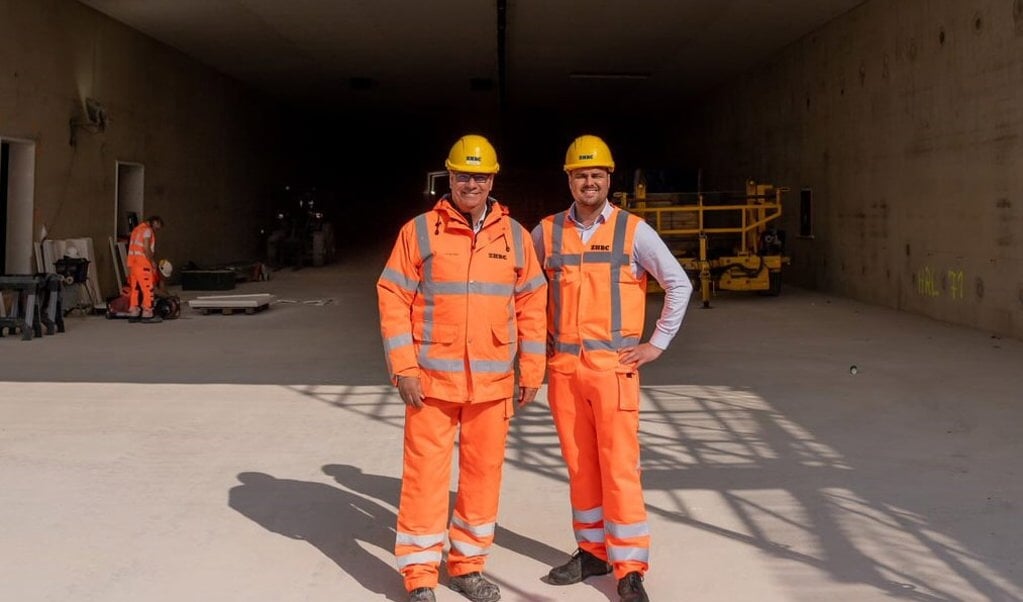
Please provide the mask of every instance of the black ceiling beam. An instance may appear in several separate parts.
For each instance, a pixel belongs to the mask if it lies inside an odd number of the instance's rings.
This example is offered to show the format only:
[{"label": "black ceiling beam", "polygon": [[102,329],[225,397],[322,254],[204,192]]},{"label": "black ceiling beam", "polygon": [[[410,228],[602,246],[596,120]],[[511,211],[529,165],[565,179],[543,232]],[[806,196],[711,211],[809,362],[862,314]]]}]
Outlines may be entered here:
[{"label": "black ceiling beam", "polygon": [[497,18],[497,53],[499,107],[503,117],[506,109],[507,75],[507,55],[506,40],[507,36],[506,32],[507,22],[507,0],[496,0]]}]

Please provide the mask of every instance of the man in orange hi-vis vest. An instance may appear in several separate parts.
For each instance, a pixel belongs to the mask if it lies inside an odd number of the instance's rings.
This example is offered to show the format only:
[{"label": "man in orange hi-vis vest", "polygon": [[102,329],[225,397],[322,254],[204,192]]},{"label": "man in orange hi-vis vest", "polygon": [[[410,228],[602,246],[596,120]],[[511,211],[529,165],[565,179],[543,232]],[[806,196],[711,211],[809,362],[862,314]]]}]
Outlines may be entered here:
[{"label": "man in orange hi-vis vest", "polygon": [[[453,144],[446,162],[451,190],[431,210],[411,220],[402,229],[377,285],[382,333],[389,371],[406,406],[402,487],[398,512],[395,556],[411,602],[433,602],[445,538],[450,542],[447,564],[449,587],[475,602],[495,602],[501,598],[498,586],[482,576],[486,558],[494,537],[507,432],[516,401],[521,406],[533,400],[543,380],[545,361],[546,282],[527,231],[508,215],[508,210],[489,196],[499,167],[495,150],[483,136],[466,135]],[[449,482],[456,431],[459,437],[459,474],[454,513],[448,518]],[[519,387],[515,386],[515,362],[519,367]]]},{"label": "man in orange hi-vis vest", "polygon": [[130,235],[127,251],[127,259],[129,274],[128,284],[130,292],[129,321],[135,322],[154,323],[161,322],[162,318],[153,314],[154,298],[155,274],[158,268],[154,255],[156,240],[156,232],[162,228],[163,220],[158,216],[151,216],[134,228]]},{"label": "man in orange hi-vis vest", "polygon": [[[615,165],[609,149],[602,139],[588,134],[577,138],[568,149],[564,167],[574,202],[568,210],[546,218],[531,233],[548,280],[548,397],[569,476],[572,523],[579,549],[566,564],[551,569],[545,580],[556,585],[575,584],[590,576],[607,574],[613,569],[621,602],[648,602],[642,579],[649,566],[650,535],[639,472],[639,367],[659,357],[679,330],[692,290],[689,278],[659,236],[645,221],[616,207],[608,201],[609,182]],[[647,276],[652,275],[665,290],[665,303],[649,342],[641,342],[644,321]]]}]

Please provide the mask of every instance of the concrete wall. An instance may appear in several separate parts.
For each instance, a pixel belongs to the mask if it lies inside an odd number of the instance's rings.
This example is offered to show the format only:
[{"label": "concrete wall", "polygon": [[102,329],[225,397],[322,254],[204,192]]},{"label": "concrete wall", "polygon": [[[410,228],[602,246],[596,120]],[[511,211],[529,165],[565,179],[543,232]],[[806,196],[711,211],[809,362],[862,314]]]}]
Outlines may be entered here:
[{"label": "concrete wall", "polygon": [[[784,220],[793,262],[786,281],[1023,339],[1023,0],[872,0],[791,46],[767,64],[720,88],[704,101],[676,138],[689,142],[679,153],[703,165],[707,188],[739,188],[746,177],[791,187]],[[814,238],[798,239],[799,189],[812,188],[815,201]]]},{"label": "concrete wall", "polygon": [[[140,162],[145,168],[145,214],[160,214],[168,224],[159,236],[157,256],[170,258],[178,267],[188,260],[208,264],[255,257],[259,250],[258,231],[278,170],[271,161],[280,148],[275,148],[274,107],[262,97],[176,51],[71,0],[0,0],[0,137],[34,141],[36,153],[33,240],[44,225],[50,238],[93,237],[104,295],[115,291],[107,240],[114,232],[116,161]],[[86,97],[98,99],[106,108],[110,122],[103,132],[78,129],[76,146],[69,145],[69,120],[80,111]]]}]

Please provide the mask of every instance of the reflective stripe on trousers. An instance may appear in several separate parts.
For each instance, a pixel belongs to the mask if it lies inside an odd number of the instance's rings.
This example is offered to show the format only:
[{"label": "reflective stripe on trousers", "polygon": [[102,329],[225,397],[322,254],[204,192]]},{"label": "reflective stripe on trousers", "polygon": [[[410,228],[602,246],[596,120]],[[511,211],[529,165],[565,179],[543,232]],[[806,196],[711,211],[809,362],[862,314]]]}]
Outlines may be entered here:
[{"label": "reflective stripe on trousers", "polygon": [[155,299],[154,295],[155,277],[150,264],[146,262],[137,262],[129,266],[128,286],[130,291],[129,304],[130,310],[141,308],[149,313],[153,310]]},{"label": "reflective stripe on trousers", "polygon": [[[448,555],[448,574],[455,576],[483,570],[487,553],[494,539],[504,454],[511,400],[468,404],[426,399],[422,408],[406,407],[404,468],[398,515],[395,551],[397,565],[404,578],[406,589],[410,591],[419,587],[437,587],[444,533],[452,545]],[[449,487],[455,436],[459,429],[459,478],[454,512],[448,529]]]},{"label": "reflective stripe on trousers", "polygon": [[573,528],[580,548],[612,563],[617,579],[634,570],[643,573],[648,569],[650,537],[639,471],[639,375],[591,369],[580,363],[575,372],[568,374],[552,371],[549,376],[549,401],[569,475],[571,503],[573,510]]}]

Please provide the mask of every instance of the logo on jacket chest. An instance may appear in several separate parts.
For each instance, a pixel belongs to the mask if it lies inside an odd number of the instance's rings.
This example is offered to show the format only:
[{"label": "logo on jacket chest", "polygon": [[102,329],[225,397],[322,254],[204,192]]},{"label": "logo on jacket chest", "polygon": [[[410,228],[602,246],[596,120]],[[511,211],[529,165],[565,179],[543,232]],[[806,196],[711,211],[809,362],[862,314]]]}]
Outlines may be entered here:
[{"label": "logo on jacket chest", "polygon": [[610,251],[610,245],[593,244],[589,246],[591,251]]}]

